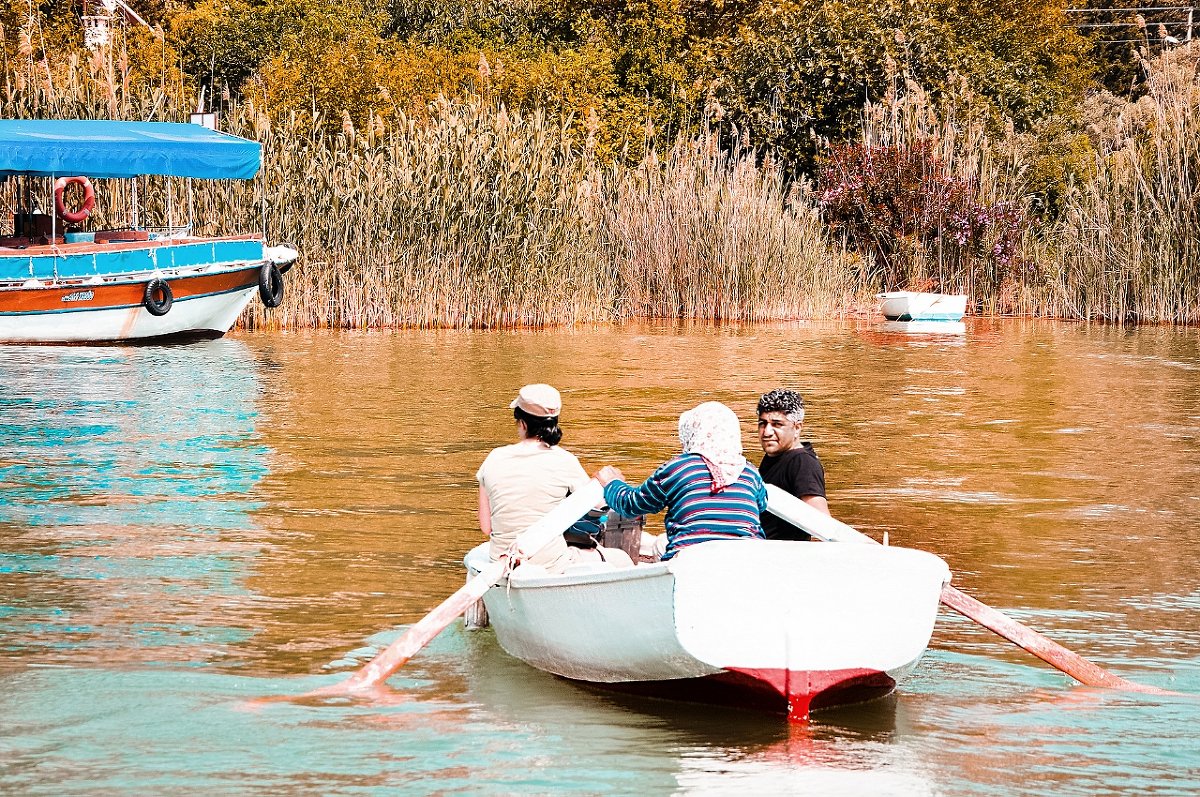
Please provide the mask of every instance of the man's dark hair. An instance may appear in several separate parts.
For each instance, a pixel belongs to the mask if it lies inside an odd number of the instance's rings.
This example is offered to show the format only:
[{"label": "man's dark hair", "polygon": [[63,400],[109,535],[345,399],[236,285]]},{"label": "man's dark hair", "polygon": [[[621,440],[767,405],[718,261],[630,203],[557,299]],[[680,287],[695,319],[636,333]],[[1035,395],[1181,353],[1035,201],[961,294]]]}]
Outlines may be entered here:
[{"label": "man's dark hair", "polygon": [[532,415],[519,408],[514,408],[514,418],[525,423],[528,436],[537,438],[551,446],[557,445],[562,437],[562,431],[558,425],[558,417],[545,418]]},{"label": "man's dark hair", "polygon": [[761,415],[768,412],[781,412],[794,422],[799,423],[803,421],[805,411],[803,399],[798,392],[787,389],[775,389],[761,396],[757,406],[757,414]]}]

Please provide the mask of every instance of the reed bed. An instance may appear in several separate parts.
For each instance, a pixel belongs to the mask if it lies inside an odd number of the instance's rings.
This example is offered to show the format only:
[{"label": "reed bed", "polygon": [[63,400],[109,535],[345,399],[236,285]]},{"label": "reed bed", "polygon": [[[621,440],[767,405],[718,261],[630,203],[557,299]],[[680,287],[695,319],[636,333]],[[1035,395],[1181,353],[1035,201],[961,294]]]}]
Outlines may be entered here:
[{"label": "reed bed", "polygon": [[1200,323],[1200,84],[1197,80],[1200,52],[1195,43],[1163,53],[1153,64],[1147,64],[1149,93],[1136,103],[1123,105],[1105,128],[1093,131],[1099,145],[1091,175],[1073,186],[1050,251],[1052,286],[1042,312],[1090,320]]},{"label": "reed bed", "polygon": [[722,147],[715,135],[708,132],[695,139],[678,139],[661,164],[652,151],[636,169],[611,168],[601,209],[606,251],[619,279],[618,295],[628,315],[728,320],[751,320],[842,315],[862,305],[857,274],[861,261],[835,249],[813,206],[804,197],[799,185],[788,185],[780,168],[768,158],[762,163],[736,146]]},{"label": "reed bed", "polygon": [[[144,227],[189,224],[197,234],[261,231],[268,241],[294,244],[303,257],[288,277],[284,305],[270,312],[253,303],[241,323],[252,328],[509,327],[555,325],[646,317],[748,319],[839,315],[853,299],[855,261],[829,239],[811,207],[790,190],[777,165],[756,163],[753,153],[725,153],[713,133],[678,140],[661,162],[650,144],[637,165],[597,163],[591,135],[576,141],[569,120],[553,120],[541,111],[517,112],[478,97],[454,103],[439,97],[419,120],[397,110],[359,130],[346,117],[339,126],[298,114],[273,121],[249,103],[234,108],[221,119],[224,130],[263,142],[264,168],[254,182],[232,183],[146,177],[136,181],[98,181],[92,228],[127,224],[132,190],[138,191],[139,221]],[[70,118],[179,118],[178,105],[162,88],[116,92],[102,69],[54,84],[51,80],[6,96],[4,115]]]},{"label": "reed bed", "polygon": [[[704,129],[669,143],[637,142],[645,157],[600,164],[592,151],[593,121],[581,127],[535,110],[519,112],[478,97],[453,102],[438,97],[418,119],[394,109],[362,127],[303,116],[269,115],[250,103],[228,105],[221,121],[225,131],[262,141],[265,165],[254,182],[217,182],[156,178],[100,182],[91,228],[126,224],[135,189],[142,225],[190,224],[198,234],[261,232],[269,242],[291,242],[303,256],[288,278],[284,306],[269,312],[254,302],[241,323],[251,328],[510,327],[572,324],[642,317],[741,320],[834,317],[872,307],[878,272],[868,257],[852,254],[826,230],[807,184],[789,181],[778,164]],[[1092,135],[1097,149],[1092,167],[1070,185],[1059,217],[1041,229],[1030,224],[1013,263],[948,258],[940,244],[914,253],[900,287],[965,289],[980,314],[1028,314],[1080,319],[1200,323],[1200,199],[1196,192],[1200,147],[1197,48],[1193,43],[1148,62],[1150,95],[1119,109],[1114,123]],[[927,140],[952,174],[972,181],[981,203],[1026,203],[1026,176],[1031,165],[1030,135],[990,135],[966,99],[955,106],[937,105],[915,85],[865,109],[863,143],[882,147]],[[129,81],[127,69],[110,56],[13,65],[0,92],[0,113],[7,117],[181,119],[187,111],[182,83]],[[11,180],[0,188],[5,211],[18,207]]]},{"label": "reed bed", "polygon": [[[1031,222],[1023,236],[1019,256],[1007,267],[981,260],[982,269],[954,270],[937,249],[913,260],[906,280],[915,290],[950,284],[970,294],[979,313],[1029,315],[1109,322],[1200,324],[1200,97],[1200,42],[1169,50],[1143,64],[1148,80],[1148,94],[1132,104],[1103,93],[1092,97],[1083,111],[1092,121],[1086,131],[1094,149],[1089,164],[1070,179],[1058,216],[1041,225]],[[957,106],[936,106],[920,88],[911,84],[879,104],[866,106],[863,143],[881,146],[928,140],[953,174],[976,181],[981,202],[1029,203],[1026,175],[1033,166],[1035,133],[1020,135],[1010,129],[997,138],[973,117],[967,90]]]},{"label": "reed bed", "polygon": [[302,131],[292,127],[273,130],[268,139],[267,175],[262,187],[279,207],[267,232],[298,243],[306,258],[296,286],[303,300],[296,309],[302,325],[345,327],[500,327],[572,323],[606,316],[614,301],[597,246],[594,220],[584,188],[584,163],[576,156],[564,128],[537,112],[524,116],[478,103],[461,105],[438,101],[429,120],[420,122],[400,114],[391,130],[379,123],[361,135],[347,122],[340,135],[328,136],[319,121]]},{"label": "reed bed", "polygon": [[421,122],[397,113],[398,123],[385,130],[381,120],[360,134],[346,121],[340,134],[329,135],[319,120],[300,130],[294,121],[259,135],[268,149],[259,202],[269,196],[276,211],[267,215],[267,237],[293,241],[305,255],[282,320],[286,325],[326,327],[516,327],[618,320],[634,316],[742,319],[830,315],[841,311],[852,288],[850,259],[830,243],[812,210],[788,202],[785,181],[777,167],[756,165],[752,155],[725,155],[712,137],[679,141],[662,163],[651,149],[638,167],[597,164],[588,142],[576,143],[567,125],[536,111],[524,115],[476,99],[458,103],[438,100]]}]

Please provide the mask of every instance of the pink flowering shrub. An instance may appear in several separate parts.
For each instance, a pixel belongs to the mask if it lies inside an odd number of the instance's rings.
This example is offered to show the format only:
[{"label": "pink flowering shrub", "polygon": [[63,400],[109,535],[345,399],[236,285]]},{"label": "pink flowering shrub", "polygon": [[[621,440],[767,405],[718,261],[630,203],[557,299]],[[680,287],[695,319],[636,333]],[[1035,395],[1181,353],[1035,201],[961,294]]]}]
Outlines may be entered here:
[{"label": "pink flowering shrub", "polygon": [[860,144],[835,145],[818,173],[817,198],[827,224],[846,235],[848,242],[860,251],[874,255],[877,285],[885,289],[912,287],[958,290],[970,287],[994,287],[1017,273],[1015,262],[1026,217],[1023,208],[1016,202],[980,203],[977,181],[951,174],[926,140],[903,146],[867,146]]}]

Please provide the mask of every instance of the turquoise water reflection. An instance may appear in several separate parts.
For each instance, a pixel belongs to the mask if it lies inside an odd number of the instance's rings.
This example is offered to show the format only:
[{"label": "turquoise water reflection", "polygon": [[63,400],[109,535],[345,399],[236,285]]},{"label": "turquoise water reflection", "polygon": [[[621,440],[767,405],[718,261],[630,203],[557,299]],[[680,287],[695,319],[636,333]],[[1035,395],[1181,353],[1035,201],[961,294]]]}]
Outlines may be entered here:
[{"label": "turquoise water reflection", "polygon": [[461,554],[476,542],[471,475],[485,452],[512,434],[504,408],[515,385],[546,378],[565,389],[568,445],[590,468],[610,461],[642,476],[666,453],[676,412],[706,398],[726,400],[745,416],[756,392],[783,380],[802,386],[811,402],[808,427],[827,463],[836,512],[864,530],[942,554],[954,567],[956,584],[1127,677],[1200,696],[1200,497],[1200,382],[1197,332],[977,323],[960,339],[909,338],[853,325],[773,325],[722,329],[668,325],[539,333],[265,334],[165,349],[0,348],[0,793],[596,794],[1192,794],[1200,792],[1200,704],[1195,700],[1086,690],[954,614],[942,612],[929,654],[898,697],[869,706],[821,716],[808,728],[790,728],[757,714],[623,698],[551,678],[505,656],[490,633],[447,632],[392,680],[394,699],[382,704],[247,703],[254,698],[300,694],[355,667],[462,582]]},{"label": "turquoise water reflection", "polygon": [[177,648],[177,659],[190,660],[192,644],[225,645],[245,639],[250,632],[201,615],[205,596],[241,595],[249,552],[224,535],[253,533],[251,490],[267,470],[267,450],[256,433],[259,366],[244,343],[221,341],[189,347],[97,348],[45,347],[0,347],[0,489],[3,548],[0,552],[0,573],[6,577],[0,621],[0,656],[10,664],[157,659],[147,648]]}]

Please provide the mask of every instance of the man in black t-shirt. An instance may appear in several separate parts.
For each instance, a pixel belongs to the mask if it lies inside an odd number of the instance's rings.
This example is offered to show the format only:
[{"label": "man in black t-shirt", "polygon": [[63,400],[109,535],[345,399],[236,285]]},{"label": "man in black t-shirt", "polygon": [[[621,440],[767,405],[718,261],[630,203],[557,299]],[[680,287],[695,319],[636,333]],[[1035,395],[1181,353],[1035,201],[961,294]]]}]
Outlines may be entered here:
[{"label": "man in black t-shirt", "polygon": [[[777,389],[762,395],[757,405],[759,439],[765,454],[759,469],[765,483],[777,486],[825,514],[830,515],[825,495],[825,482],[823,468],[811,444],[799,438],[805,411],[802,398],[795,390]],[[767,539],[810,540],[809,534],[769,513],[764,513],[761,519]]]}]

